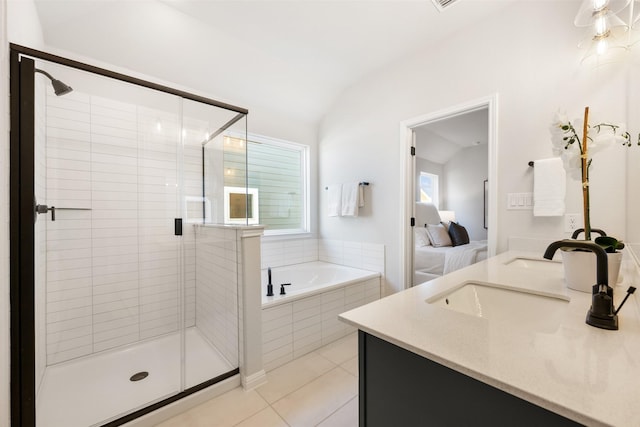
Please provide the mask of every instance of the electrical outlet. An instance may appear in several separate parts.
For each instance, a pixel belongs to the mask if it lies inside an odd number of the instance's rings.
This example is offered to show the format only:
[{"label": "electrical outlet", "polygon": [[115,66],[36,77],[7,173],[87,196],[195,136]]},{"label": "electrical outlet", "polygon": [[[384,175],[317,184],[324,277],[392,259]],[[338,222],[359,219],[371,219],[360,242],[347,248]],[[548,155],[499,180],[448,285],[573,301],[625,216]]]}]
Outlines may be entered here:
[{"label": "electrical outlet", "polygon": [[582,226],[582,215],[580,214],[565,214],[565,232],[567,232],[571,233]]}]

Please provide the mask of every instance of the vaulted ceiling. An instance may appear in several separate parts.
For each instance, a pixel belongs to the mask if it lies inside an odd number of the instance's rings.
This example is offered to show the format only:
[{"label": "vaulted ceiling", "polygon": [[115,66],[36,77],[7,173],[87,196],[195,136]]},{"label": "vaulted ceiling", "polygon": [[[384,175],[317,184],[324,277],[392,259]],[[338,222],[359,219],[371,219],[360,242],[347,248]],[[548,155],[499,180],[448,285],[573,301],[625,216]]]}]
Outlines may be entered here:
[{"label": "vaulted ceiling", "polygon": [[498,13],[515,0],[458,0],[441,13],[430,0],[326,0],[254,1],[181,0],[35,0],[47,46],[162,79],[225,102],[248,108],[263,108],[303,122],[317,123],[344,90],[369,74],[405,56],[442,41],[463,27],[490,14]]}]

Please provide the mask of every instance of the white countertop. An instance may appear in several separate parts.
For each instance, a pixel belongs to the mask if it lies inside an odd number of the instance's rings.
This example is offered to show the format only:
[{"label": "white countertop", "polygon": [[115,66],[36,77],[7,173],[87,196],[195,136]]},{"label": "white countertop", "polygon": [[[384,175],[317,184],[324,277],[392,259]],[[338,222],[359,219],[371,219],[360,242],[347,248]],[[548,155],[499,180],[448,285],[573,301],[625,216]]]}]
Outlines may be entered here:
[{"label": "white countertop", "polygon": [[[539,272],[504,264],[517,257],[541,259],[541,254],[510,251],[429,282],[339,315],[342,320],[366,332],[585,425],[640,426],[640,291],[631,296],[619,313],[619,331],[611,331],[595,328],[584,323],[592,295],[566,289],[561,272]],[[557,329],[542,332],[516,318],[509,322],[480,318],[431,305],[425,301],[468,280],[500,284],[570,297],[570,302],[560,305],[562,311]],[[613,289],[616,308],[632,283],[638,288],[637,271],[631,261],[624,260],[623,267],[624,282]]]}]

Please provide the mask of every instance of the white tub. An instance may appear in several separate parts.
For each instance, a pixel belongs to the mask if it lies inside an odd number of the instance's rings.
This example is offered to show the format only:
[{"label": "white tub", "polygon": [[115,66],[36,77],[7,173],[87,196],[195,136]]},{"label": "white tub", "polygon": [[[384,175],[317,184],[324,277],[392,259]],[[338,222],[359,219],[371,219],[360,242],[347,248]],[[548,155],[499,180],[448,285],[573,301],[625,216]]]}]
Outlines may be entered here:
[{"label": "white tub", "polygon": [[[280,304],[315,295],[369,279],[379,277],[381,273],[317,261],[272,268],[272,280],[274,296],[266,297],[268,278],[267,269],[262,270],[262,308]],[[290,283],[290,286],[285,286],[286,295],[279,295],[282,283]]]}]

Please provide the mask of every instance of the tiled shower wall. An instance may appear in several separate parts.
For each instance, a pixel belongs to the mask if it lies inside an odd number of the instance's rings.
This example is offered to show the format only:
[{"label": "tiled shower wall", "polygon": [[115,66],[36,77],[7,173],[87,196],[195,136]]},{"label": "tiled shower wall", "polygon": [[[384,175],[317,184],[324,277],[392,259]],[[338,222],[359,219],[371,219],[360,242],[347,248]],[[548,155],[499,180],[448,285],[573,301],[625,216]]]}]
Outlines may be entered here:
[{"label": "tiled shower wall", "polygon": [[[47,96],[46,158],[47,200],[42,203],[57,207],[55,223],[47,214],[47,239],[46,346],[47,364],[52,364],[178,330],[181,299],[179,283],[182,268],[186,276],[187,323],[193,324],[195,317],[195,282],[194,235],[185,226],[184,246],[185,262],[182,266],[182,249],[179,240],[173,233],[173,220],[179,213],[178,163],[182,159],[178,144],[180,123],[178,115],[75,92],[63,97]],[[201,173],[200,146],[184,147],[185,178],[197,182]],[[92,210],[58,210],[66,207]]]},{"label": "tiled shower wall", "polygon": [[196,322],[199,330],[210,343],[214,343],[219,352],[232,364],[237,363],[239,350],[238,331],[239,308],[238,293],[238,276],[241,258],[239,254],[240,246],[236,228],[212,226],[202,226],[196,225],[196,302]]}]

